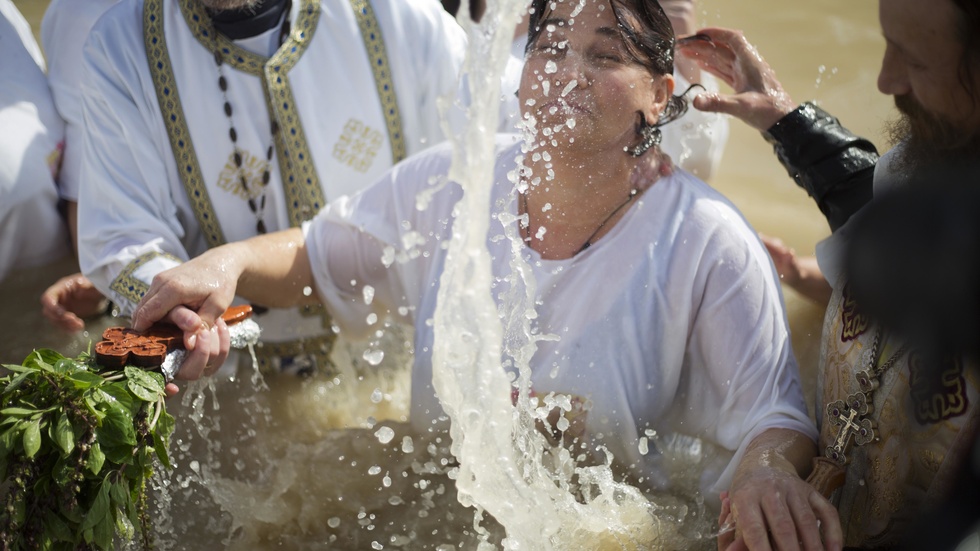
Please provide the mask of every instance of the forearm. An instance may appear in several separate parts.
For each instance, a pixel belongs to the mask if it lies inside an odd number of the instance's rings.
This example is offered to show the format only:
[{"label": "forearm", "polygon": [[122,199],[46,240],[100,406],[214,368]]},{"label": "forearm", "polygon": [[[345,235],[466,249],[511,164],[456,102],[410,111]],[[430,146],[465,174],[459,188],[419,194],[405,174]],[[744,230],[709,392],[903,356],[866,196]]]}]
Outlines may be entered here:
[{"label": "forearm", "polygon": [[878,154],[874,146],[867,140],[855,135],[842,126],[837,119],[813,104],[805,103],[778,121],[763,134],[767,141],[773,144],[777,156],[791,177],[815,200],[834,231],[844,224],[856,212],[871,200],[874,169],[878,159]]},{"label": "forearm", "polygon": [[733,487],[737,485],[741,479],[750,477],[761,469],[775,469],[804,478],[808,474],[811,467],[811,461],[816,453],[816,447],[814,443],[809,437],[794,430],[774,428],[767,430],[752,440],[741,460],[734,476]]},{"label": "forearm", "polygon": [[287,230],[259,236],[240,242],[230,244],[219,249],[228,249],[221,253],[223,257],[217,261],[238,275],[238,295],[263,306],[281,308],[314,302],[313,278],[302,232],[298,227]]}]

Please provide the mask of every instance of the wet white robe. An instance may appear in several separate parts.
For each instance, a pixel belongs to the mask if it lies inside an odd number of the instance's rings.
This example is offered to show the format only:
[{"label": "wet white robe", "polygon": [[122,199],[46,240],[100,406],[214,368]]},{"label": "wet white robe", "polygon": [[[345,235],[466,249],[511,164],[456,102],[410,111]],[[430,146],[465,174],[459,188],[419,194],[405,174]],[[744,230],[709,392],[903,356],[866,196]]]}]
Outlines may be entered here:
[{"label": "wet white robe", "polygon": [[[731,203],[693,175],[681,170],[657,182],[636,199],[616,226],[588,249],[567,260],[544,260],[525,247],[536,279],[540,332],[560,335],[558,342],[542,342],[532,361],[534,391],[540,395],[553,391],[582,397],[593,404],[586,417],[586,433],[609,448],[621,465],[633,465],[636,476],[656,478],[656,457],[640,453],[640,438],[650,431],[699,437],[726,450],[719,465],[702,473],[699,487],[710,498],[727,487],[746,444],[767,428],[789,428],[815,439],[816,431],[807,414],[792,350],[778,280],[769,257],[754,231]],[[428,430],[444,414],[432,388],[432,319],[451,226],[451,211],[462,190],[452,182],[433,195],[427,209],[417,209],[417,192],[431,189],[431,176],[447,174],[450,152],[445,148],[424,153],[397,166],[378,184],[357,195],[334,202],[305,227],[307,247],[318,293],[343,331],[362,333],[377,327],[366,322],[373,313],[409,316],[416,329],[411,422],[419,430]],[[501,138],[491,202],[496,212],[517,213],[508,172],[514,170],[514,137]],[[501,278],[510,273],[509,241],[495,215],[488,238],[498,302],[506,286]],[[373,287],[373,300],[366,305],[363,285]],[[382,259],[406,258],[385,269]]]},{"label": "wet white robe", "polygon": [[59,166],[64,136],[63,125],[53,103],[44,72],[44,62],[29,25],[10,0],[0,0],[0,124],[0,196],[0,282],[11,270],[41,266],[69,254],[69,239],[65,225],[57,210],[58,195],[55,177]]},{"label": "wet white robe", "polygon": [[[128,315],[155,274],[208,249],[208,237],[193,209],[198,200],[185,190],[164,121],[144,43],[144,1],[125,0],[110,9],[93,28],[85,47],[85,78],[82,87],[85,134],[79,193],[80,264],[84,273]],[[302,36],[308,48],[295,54],[282,50],[289,60],[299,59],[287,75],[296,104],[285,106],[298,116],[310,150],[293,149],[313,163],[326,202],[366,187],[394,163],[377,84],[353,10],[346,0],[319,1],[320,16],[312,37]],[[216,63],[188,25],[177,0],[162,0],[162,22],[176,89],[210,203],[225,241],[236,241],[256,235],[256,216],[251,212],[236,169]],[[465,38],[455,21],[434,0],[377,0],[372,3],[386,48],[407,152],[411,154],[441,140],[436,101],[440,94],[454,90]],[[224,64],[223,70],[245,168],[257,190],[272,133],[261,79]],[[295,310],[273,310],[261,317],[264,342],[282,342],[329,333],[329,323],[320,316],[303,315]],[[298,224],[288,213],[277,153],[272,159],[263,220],[269,232]],[[246,50],[266,57],[276,50],[279,26],[261,35],[235,42]],[[293,37],[302,30],[304,1],[293,0]],[[289,140],[295,127],[280,119],[283,136]],[[303,215],[311,218],[319,208],[307,207]],[[297,180],[290,189],[307,185]]]}]

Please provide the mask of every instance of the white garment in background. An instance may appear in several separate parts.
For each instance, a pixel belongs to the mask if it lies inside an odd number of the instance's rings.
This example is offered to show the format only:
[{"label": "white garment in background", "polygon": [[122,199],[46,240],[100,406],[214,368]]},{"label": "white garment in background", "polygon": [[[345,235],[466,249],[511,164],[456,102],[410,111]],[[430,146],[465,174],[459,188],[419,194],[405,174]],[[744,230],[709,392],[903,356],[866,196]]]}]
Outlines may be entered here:
[{"label": "white garment in background", "polygon": [[[128,315],[135,305],[133,298],[110,287],[121,273],[138,265],[137,279],[147,285],[156,273],[203,252],[208,246],[178,172],[149,69],[143,34],[143,0],[124,0],[113,7],[96,23],[85,47],[85,79],[82,86],[85,139],[80,186],[79,219],[80,263],[84,273]],[[309,46],[288,75],[302,127],[327,202],[367,186],[392,166],[392,155],[375,80],[359,28],[348,0],[319,1],[320,18]],[[439,95],[454,89],[466,39],[458,25],[434,0],[378,0],[371,2],[384,38],[408,153],[416,152],[442,139],[436,102]],[[163,0],[163,21],[176,83],[205,184],[226,241],[236,241],[256,235],[256,220],[239,185],[214,56],[192,35],[176,0]],[[258,78],[224,64],[239,146],[249,166],[261,166],[272,139],[263,87]],[[264,341],[281,342],[329,332],[320,316],[303,316],[295,310],[272,310],[261,319]],[[278,162],[274,155],[267,189],[264,221],[269,231],[290,227]],[[235,42],[248,51],[269,56],[279,32],[278,26],[261,35]],[[354,166],[338,156],[338,148],[343,140],[364,146],[359,154],[364,163]],[[305,2],[294,0],[292,14],[294,34]],[[143,265],[136,261],[158,254]]]},{"label": "white garment in background", "polygon": [[10,0],[0,0],[0,116],[0,189],[0,282],[11,270],[40,266],[69,254],[69,242],[67,230],[57,210],[58,195],[55,177],[59,166],[64,135],[62,123],[54,106],[44,73],[44,62],[29,25]]},{"label": "white garment in background", "polygon": [[[674,163],[704,180],[710,180],[719,167],[729,134],[728,118],[723,114],[704,112],[690,107],[682,117],[662,127],[661,149],[670,156]],[[512,42],[511,53],[502,78],[502,87],[501,132],[516,132],[516,126],[520,119],[520,107],[516,93],[519,87],[525,58],[526,34]],[[688,102],[701,93],[718,93],[718,82],[711,74],[701,71],[701,85],[704,89],[694,87],[685,97]],[[675,96],[686,92],[690,85],[680,73],[675,71]]]},{"label": "white garment in background", "polygon": [[99,17],[120,0],[51,0],[41,22],[41,43],[48,60],[48,80],[55,105],[65,123],[65,147],[59,179],[59,190],[63,199],[78,202],[78,182],[83,151],[82,142],[84,131],[82,112],[81,82],[84,73],[83,48],[89,32]]},{"label": "white garment in background", "polygon": [[[593,405],[587,416],[586,431],[613,452],[620,464],[636,466],[639,476],[651,476],[655,459],[639,453],[639,440],[647,429],[699,437],[735,453],[718,471],[703,473],[700,487],[708,497],[727,487],[745,447],[757,435],[768,428],[789,428],[815,439],[816,431],[806,412],[776,273],[755,232],[731,203],[693,175],[680,170],[647,188],[613,229],[586,250],[567,260],[544,260],[525,247],[537,284],[539,332],[560,335],[558,342],[541,342],[532,362],[534,391],[540,395],[553,391],[587,398]],[[415,324],[415,355],[411,420],[417,430],[430,430],[443,413],[431,385],[433,330],[430,326],[452,224],[451,212],[462,191],[454,182],[433,193],[426,209],[417,208],[419,191],[433,192],[433,177],[447,174],[452,153],[445,147],[428,151],[396,166],[383,180],[355,196],[335,201],[304,229],[318,293],[343,331],[360,334],[370,329],[368,314],[401,312]],[[506,174],[515,169],[515,136],[500,137],[491,203],[495,212],[517,213],[512,184]],[[498,300],[507,285],[511,245],[494,215],[487,243],[492,259]],[[366,305],[362,286],[373,286],[373,301]],[[408,258],[385,269],[384,259]]]}]

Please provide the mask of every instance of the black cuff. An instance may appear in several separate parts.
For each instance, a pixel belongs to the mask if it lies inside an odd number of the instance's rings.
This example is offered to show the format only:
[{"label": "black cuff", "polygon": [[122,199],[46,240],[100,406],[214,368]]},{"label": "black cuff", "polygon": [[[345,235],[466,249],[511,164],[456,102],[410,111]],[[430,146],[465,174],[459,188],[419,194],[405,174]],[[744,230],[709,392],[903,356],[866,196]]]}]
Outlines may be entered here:
[{"label": "black cuff", "polygon": [[841,225],[870,198],[874,167],[879,157],[874,145],[868,140],[855,135],[842,126],[836,118],[808,101],[783,117],[763,134],[764,138],[774,146],[774,151],[789,174],[817,203],[834,230]]}]

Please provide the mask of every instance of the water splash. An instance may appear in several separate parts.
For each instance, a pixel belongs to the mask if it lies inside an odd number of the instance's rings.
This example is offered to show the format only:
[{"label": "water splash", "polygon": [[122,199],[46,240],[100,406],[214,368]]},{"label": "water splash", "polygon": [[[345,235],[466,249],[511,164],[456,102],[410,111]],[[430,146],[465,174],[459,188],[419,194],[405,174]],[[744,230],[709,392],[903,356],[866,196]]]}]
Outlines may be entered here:
[{"label": "water splash", "polygon": [[[668,515],[656,516],[654,506],[636,488],[616,481],[608,452],[602,464],[581,466],[566,447],[553,447],[535,427],[551,410],[530,394],[530,362],[539,340],[558,338],[552,335],[537,335],[532,329],[536,284],[523,255],[523,243],[517,230],[516,217],[506,212],[497,214],[512,245],[511,270],[500,309],[491,294],[493,279],[490,256],[486,246],[495,159],[495,138],[487,129],[496,128],[499,81],[515,25],[526,5],[520,0],[503,0],[490,4],[479,26],[460,16],[469,37],[466,68],[472,101],[469,124],[460,139],[453,140],[453,162],[448,178],[461,184],[465,194],[454,209],[455,217],[434,317],[433,385],[451,422],[452,455],[460,462],[455,476],[459,502],[477,508],[474,528],[479,534],[483,510],[506,528],[505,549],[565,550],[572,549],[641,549],[658,547],[673,536],[672,520]],[[564,125],[542,129],[547,142],[537,142],[537,123],[526,115],[522,125],[525,135],[525,154],[546,143],[558,144],[554,136]],[[501,361],[508,355],[517,369],[517,408],[512,402],[512,383]],[[481,538],[480,551],[494,548],[485,535]],[[528,184],[515,178],[514,184],[521,190]],[[552,180],[555,174],[549,168],[544,181]],[[546,92],[550,82],[542,80]]]}]

